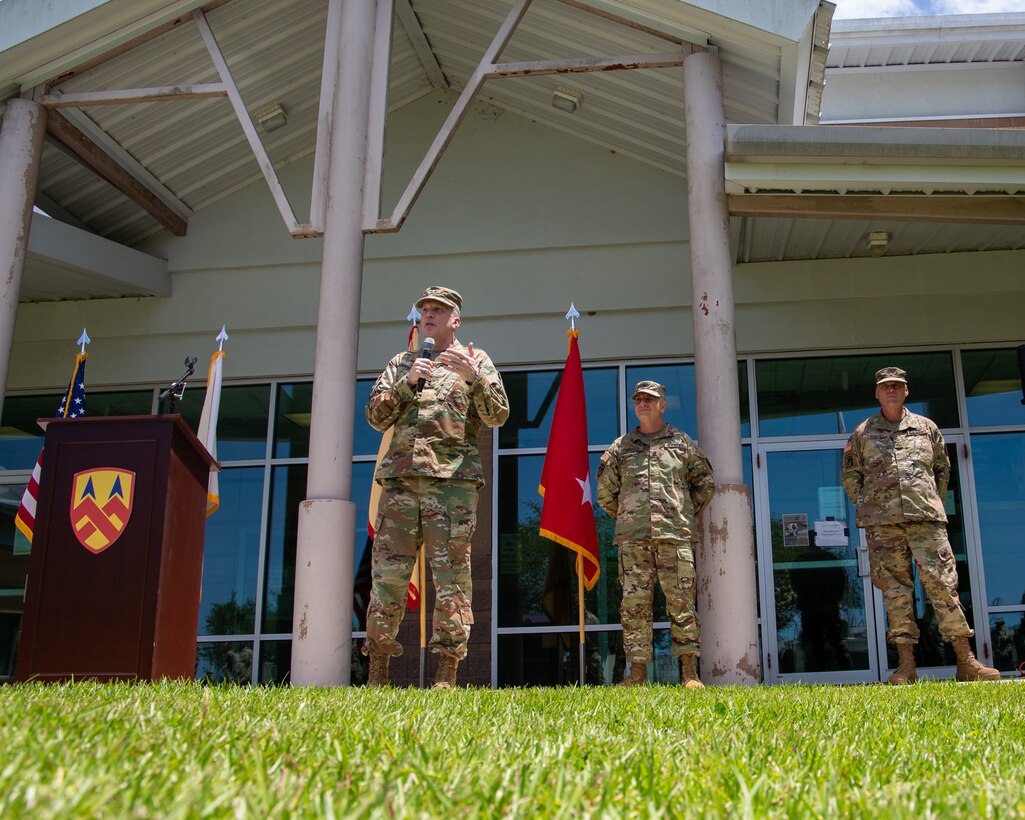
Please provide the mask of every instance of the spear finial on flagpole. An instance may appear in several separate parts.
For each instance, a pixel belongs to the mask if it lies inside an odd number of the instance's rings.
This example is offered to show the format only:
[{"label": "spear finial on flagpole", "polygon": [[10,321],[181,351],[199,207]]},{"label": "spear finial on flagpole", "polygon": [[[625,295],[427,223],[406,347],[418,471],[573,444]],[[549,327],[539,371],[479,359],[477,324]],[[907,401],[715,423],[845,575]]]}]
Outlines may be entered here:
[{"label": "spear finial on flagpole", "polygon": [[219,351],[223,351],[223,346],[224,342],[228,340],[229,336],[226,331],[226,325],[222,325],[222,327],[219,333],[214,339],[219,342]]},{"label": "spear finial on flagpole", "polygon": [[565,317],[567,319],[571,322],[571,330],[575,330],[575,319],[580,317],[580,314],[575,307],[574,303],[571,301],[571,305]]},{"label": "spear finial on flagpole", "polygon": [[86,331],[86,328],[84,327],[81,335],[76,343],[80,345],[80,354],[85,354],[85,346],[91,342],[91,340]]},{"label": "spear finial on flagpole", "polygon": [[414,324],[418,322],[421,318],[421,314],[417,309],[415,303],[411,307],[410,313],[406,317],[408,321]]}]

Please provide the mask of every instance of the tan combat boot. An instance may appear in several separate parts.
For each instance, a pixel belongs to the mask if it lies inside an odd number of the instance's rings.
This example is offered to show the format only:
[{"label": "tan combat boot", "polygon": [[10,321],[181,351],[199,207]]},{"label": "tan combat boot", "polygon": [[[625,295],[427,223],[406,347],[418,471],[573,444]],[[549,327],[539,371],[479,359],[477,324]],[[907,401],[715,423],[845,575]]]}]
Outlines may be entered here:
[{"label": "tan combat boot", "polygon": [[698,689],[705,687],[699,678],[696,670],[697,654],[685,654],[680,657],[681,667],[681,682],[687,689]]},{"label": "tan combat boot", "polygon": [[631,662],[631,667],[629,675],[619,682],[616,686],[625,687],[629,687],[643,685],[647,683],[647,664],[644,662]]},{"label": "tan combat boot", "polygon": [[450,690],[456,687],[457,668],[460,660],[453,656],[444,654],[440,656],[433,686],[434,689],[445,690]]},{"label": "tan combat boot", "polygon": [[914,650],[915,644],[911,643],[898,643],[896,646],[898,652],[899,664],[893,674],[889,676],[888,683],[892,685],[898,685],[912,683],[917,680],[917,674],[914,657]]},{"label": "tan combat boot", "polygon": [[370,653],[369,658],[369,669],[368,673],[367,686],[384,686],[388,685],[388,667],[390,659],[389,655],[377,653]]},{"label": "tan combat boot", "polygon": [[957,656],[956,675],[956,680],[961,681],[990,680],[999,680],[1001,676],[998,670],[985,666],[978,661],[970,649],[968,637],[959,637],[951,640],[950,642]]}]

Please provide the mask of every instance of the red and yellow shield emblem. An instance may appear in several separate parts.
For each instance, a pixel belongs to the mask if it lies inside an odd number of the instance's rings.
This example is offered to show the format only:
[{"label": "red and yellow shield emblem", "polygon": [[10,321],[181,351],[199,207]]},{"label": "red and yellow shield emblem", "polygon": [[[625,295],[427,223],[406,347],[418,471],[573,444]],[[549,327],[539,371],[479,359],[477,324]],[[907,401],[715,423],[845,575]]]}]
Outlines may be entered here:
[{"label": "red and yellow shield emblem", "polygon": [[81,544],[93,553],[100,553],[115,542],[123,532],[131,516],[135,481],[135,473],[127,470],[108,468],[98,468],[79,472],[74,475],[71,501],[70,518],[74,533]]}]

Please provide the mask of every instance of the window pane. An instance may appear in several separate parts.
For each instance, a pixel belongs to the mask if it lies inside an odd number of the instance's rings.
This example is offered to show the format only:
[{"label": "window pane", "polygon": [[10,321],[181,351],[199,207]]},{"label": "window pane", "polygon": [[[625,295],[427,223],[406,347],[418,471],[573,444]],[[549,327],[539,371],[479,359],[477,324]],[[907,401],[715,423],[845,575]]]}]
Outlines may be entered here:
[{"label": "window pane", "polygon": [[[278,389],[275,431],[274,458],[300,458],[309,456],[309,441],[313,386],[311,382],[280,385]],[[382,436],[367,423],[365,415],[365,406],[374,383],[374,379],[360,379],[356,384],[354,423],[354,455],[377,455]]]},{"label": "window pane", "polygon": [[[632,390],[640,380],[653,380],[667,387],[665,420],[697,439],[697,406],[694,364],[657,365],[631,366],[626,371],[627,426],[632,429],[636,422],[632,409]],[[749,402],[745,360],[737,363],[740,398],[741,437],[750,437]]]},{"label": "window pane", "polygon": [[988,602],[990,606],[1010,606],[1025,603],[1025,476],[1025,433],[971,435],[972,460],[975,479],[982,553]]},{"label": "window pane", "polygon": [[955,427],[959,425],[951,354],[944,352],[937,353],[893,354],[758,361],[756,367],[760,435],[766,436],[819,435],[849,433],[866,418],[880,410],[874,396],[875,389],[874,374],[881,367],[892,365],[904,368],[908,373],[909,386],[908,409],[928,417],[941,427]]},{"label": "window pane", "polygon": [[290,465],[273,468],[272,474],[269,505],[268,540],[266,552],[262,628],[262,633],[290,633],[292,629],[292,620],[294,593],[298,505],[306,496],[307,465]]},{"label": "window pane", "polygon": [[[537,492],[544,456],[501,456],[499,463],[498,519],[499,524],[498,597],[498,626],[503,627],[574,624],[578,622],[577,585],[575,570],[575,552],[539,535],[539,528],[542,498]],[[612,543],[614,523],[599,507],[596,512],[601,568],[596,586],[585,594],[585,617],[589,623],[618,624],[621,589],[618,584],[618,554]],[[592,489],[601,453],[590,453]],[[659,591],[656,596],[656,621],[664,618],[664,601]]]},{"label": "window pane", "polygon": [[13,540],[15,532],[14,521],[26,484],[21,484],[0,485],[0,678],[13,675],[15,660],[15,643],[24,607],[23,597],[29,562],[29,555],[15,555],[13,551]]},{"label": "window pane", "polygon": [[[546,447],[562,374],[560,370],[513,372],[502,375],[510,402],[510,418],[499,430],[499,448],[521,448]],[[619,425],[617,392],[617,370],[613,368],[591,368],[583,370],[585,393],[588,415],[588,440],[592,443],[610,443],[619,435]]]},{"label": "window pane", "polygon": [[307,457],[309,453],[309,437],[312,401],[312,382],[291,384],[282,384],[278,386],[276,409],[274,458],[294,458]]},{"label": "window pane", "polygon": [[990,625],[994,662],[997,669],[1003,672],[1017,672],[1025,660],[1025,613],[1017,612],[1002,612],[990,614]]},{"label": "window pane", "polygon": [[[579,683],[579,632],[498,635],[498,683],[499,687],[514,686],[546,686],[573,685]],[[621,630],[595,632],[589,631],[585,634],[585,673],[587,685],[612,685],[623,679],[626,669]],[[656,629],[653,633],[654,660],[647,665],[649,682],[678,684],[680,680],[679,665],[671,653],[670,636],[668,629]]]},{"label": "window pane", "polygon": [[[63,397],[59,394],[33,396],[12,396],[5,399],[0,427],[0,469],[11,470],[31,470],[37,461],[43,440],[43,432],[37,424],[37,419],[54,417]],[[149,415],[152,411],[153,391],[89,392],[87,384],[86,404],[88,416]]]},{"label": "window pane", "polygon": [[[269,405],[269,384],[222,387],[217,428],[217,454],[220,461],[265,459]],[[185,392],[183,400],[176,405],[176,412],[180,413],[193,431],[197,430],[205,397],[205,389],[201,388]]]},{"label": "window pane", "polygon": [[202,593],[199,617],[199,635],[227,635],[253,633],[255,626],[255,604],[264,468],[224,469],[219,475],[220,506],[214,515],[207,519],[204,551]]},{"label": "window pane", "polygon": [[962,357],[969,425],[974,426],[987,426],[1025,424],[1025,406],[1021,405],[1022,389],[1021,377],[1017,364],[1016,349],[984,350],[963,351]]},{"label": "window pane", "polygon": [[198,643],[197,650],[195,676],[197,681],[206,681],[212,683],[227,683],[250,684],[252,679],[253,646],[251,642],[218,642],[214,643]]}]

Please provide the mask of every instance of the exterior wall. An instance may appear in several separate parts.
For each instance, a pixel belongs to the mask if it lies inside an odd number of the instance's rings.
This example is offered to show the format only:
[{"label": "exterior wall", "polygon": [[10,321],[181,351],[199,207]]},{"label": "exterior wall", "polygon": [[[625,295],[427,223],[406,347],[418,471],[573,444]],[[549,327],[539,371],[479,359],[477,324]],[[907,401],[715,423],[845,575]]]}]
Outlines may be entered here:
[{"label": "exterior wall", "polygon": [[[487,350],[502,365],[560,361],[564,355],[564,313],[572,300],[580,310],[588,360],[692,354],[692,332],[684,181],[510,114],[482,106],[465,122],[400,234],[368,238],[359,367],[376,373],[394,351],[412,301],[426,284],[442,282],[462,291],[466,304],[461,338]],[[29,304],[20,306],[8,389],[37,392],[63,386],[70,347],[84,325],[91,331],[90,386],[162,383],[177,376],[186,353],[206,357],[223,322],[231,335],[227,378],[309,376],[312,366],[321,241],[288,239],[265,186],[256,184],[195,215],[186,238],[157,237],[141,249],[168,259],[173,291],[172,297]],[[1025,300],[1019,276],[1025,251],[739,265],[736,275],[738,349],[741,353],[874,346],[1006,341],[1019,339]],[[449,96],[441,94],[424,99],[391,117],[386,208],[396,199],[449,107]],[[284,187],[297,204],[308,197],[312,161],[305,160],[283,170]]]}]

